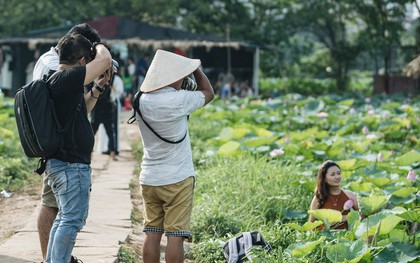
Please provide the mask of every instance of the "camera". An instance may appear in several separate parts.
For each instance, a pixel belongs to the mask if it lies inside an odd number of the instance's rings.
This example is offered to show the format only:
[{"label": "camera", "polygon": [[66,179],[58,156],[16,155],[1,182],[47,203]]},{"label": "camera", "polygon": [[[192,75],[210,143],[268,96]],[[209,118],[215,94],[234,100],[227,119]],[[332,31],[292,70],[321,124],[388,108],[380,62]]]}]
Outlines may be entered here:
[{"label": "camera", "polygon": [[113,73],[116,73],[119,67],[119,64],[116,60],[112,59],[112,63]]},{"label": "camera", "polygon": [[197,84],[195,80],[188,76],[184,78],[182,83],[181,88],[182,89],[190,91],[196,91],[197,89]]}]

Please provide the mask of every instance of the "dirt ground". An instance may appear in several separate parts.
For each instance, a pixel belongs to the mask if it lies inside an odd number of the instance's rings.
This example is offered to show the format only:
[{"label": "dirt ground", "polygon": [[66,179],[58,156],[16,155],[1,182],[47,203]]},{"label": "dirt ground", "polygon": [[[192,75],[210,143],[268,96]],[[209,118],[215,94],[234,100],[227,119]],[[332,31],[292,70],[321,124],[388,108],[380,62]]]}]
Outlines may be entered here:
[{"label": "dirt ground", "polygon": [[1,224],[0,231],[0,244],[4,243],[8,239],[17,231],[23,227],[28,223],[28,218],[36,211],[37,207],[40,203],[40,194],[41,190],[39,185],[35,187],[28,188],[18,193],[12,193],[12,197],[6,198],[0,195],[0,220]]}]

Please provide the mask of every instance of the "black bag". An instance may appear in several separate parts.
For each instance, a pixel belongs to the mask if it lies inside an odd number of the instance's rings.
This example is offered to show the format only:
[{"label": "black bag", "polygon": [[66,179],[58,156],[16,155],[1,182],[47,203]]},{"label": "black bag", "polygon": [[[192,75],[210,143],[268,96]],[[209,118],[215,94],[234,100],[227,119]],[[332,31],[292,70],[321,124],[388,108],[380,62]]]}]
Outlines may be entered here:
[{"label": "black bag", "polygon": [[254,247],[260,247],[264,248],[266,252],[270,253],[272,250],[271,246],[265,240],[262,236],[258,231],[252,231],[250,232],[244,232],[228,240],[223,246],[223,252],[226,259],[228,263],[241,263],[247,261],[251,259],[250,252]]},{"label": "black bag", "polygon": [[[22,147],[25,153],[29,157],[41,157],[45,166],[45,158],[50,156],[60,149],[60,145],[64,145],[64,132],[70,127],[73,122],[69,120],[63,129],[58,120],[53,100],[49,97],[48,82],[51,77],[48,80],[44,79],[35,80],[25,85],[18,90],[15,96],[14,108],[16,121],[19,135]],[[44,166],[40,169],[35,172],[42,174]],[[79,103],[77,110],[81,108]]]}]

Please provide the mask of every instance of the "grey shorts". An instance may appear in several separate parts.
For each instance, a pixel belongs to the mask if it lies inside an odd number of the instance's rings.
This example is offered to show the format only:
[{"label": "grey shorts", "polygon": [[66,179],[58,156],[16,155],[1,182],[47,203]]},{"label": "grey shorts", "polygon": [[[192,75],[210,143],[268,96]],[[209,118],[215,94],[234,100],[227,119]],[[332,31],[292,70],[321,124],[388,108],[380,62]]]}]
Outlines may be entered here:
[{"label": "grey shorts", "polygon": [[55,196],[54,195],[51,188],[48,184],[48,181],[44,173],[43,177],[43,181],[42,200],[42,205],[44,206],[58,208],[58,207]]}]

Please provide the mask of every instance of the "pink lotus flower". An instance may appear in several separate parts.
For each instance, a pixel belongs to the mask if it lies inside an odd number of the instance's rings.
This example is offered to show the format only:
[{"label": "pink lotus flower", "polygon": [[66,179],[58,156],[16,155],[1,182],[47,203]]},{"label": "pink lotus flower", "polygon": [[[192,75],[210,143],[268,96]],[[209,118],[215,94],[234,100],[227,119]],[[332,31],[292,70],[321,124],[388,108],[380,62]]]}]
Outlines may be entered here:
[{"label": "pink lotus flower", "polygon": [[225,102],[226,104],[230,104],[231,103],[230,100],[226,100]]},{"label": "pink lotus flower", "polygon": [[328,113],[324,112],[319,112],[317,115],[318,118],[323,118],[328,117]]},{"label": "pink lotus flower", "polygon": [[377,156],[377,162],[382,162],[383,158],[383,155],[380,151]]},{"label": "pink lotus flower", "polygon": [[367,126],[364,126],[362,129],[363,134],[365,134],[365,135],[369,133],[369,130]]},{"label": "pink lotus flower", "polygon": [[349,111],[349,114],[353,115],[356,114],[356,110],[352,107]]},{"label": "pink lotus flower", "polygon": [[296,111],[300,110],[299,109],[299,108],[296,104],[294,107],[295,112]]},{"label": "pink lotus flower", "polygon": [[412,170],[407,174],[407,180],[411,183],[412,183],[416,182],[416,178],[417,180],[415,172]]},{"label": "pink lotus flower", "polygon": [[351,199],[350,199],[346,201],[343,206],[343,210],[348,210],[352,208],[354,204],[353,200]]},{"label": "pink lotus flower", "polygon": [[365,103],[367,103],[367,104],[371,102],[371,98],[367,97],[365,99]]},{"label": "pink lotus flower", "polygon": [[275,149],[273,150],[269,153],[269,154],[271,158],[273,158],[279,155],[281,155],[285,153],[283,149]]},{"label": "pink lotus flower", "polygon": [[374,115],[375,114],[375,110],[373,109],[369,110],[368,110],[367,114],[370,115]]},{"label": "pink lotus flower", "polygon": [[289,137],[285,137],[284,139],[284,143],[289,144],[290,142],[290,138]]}]

